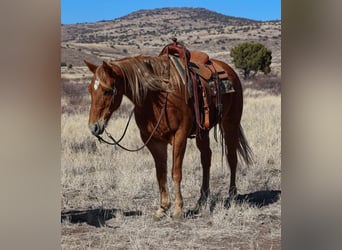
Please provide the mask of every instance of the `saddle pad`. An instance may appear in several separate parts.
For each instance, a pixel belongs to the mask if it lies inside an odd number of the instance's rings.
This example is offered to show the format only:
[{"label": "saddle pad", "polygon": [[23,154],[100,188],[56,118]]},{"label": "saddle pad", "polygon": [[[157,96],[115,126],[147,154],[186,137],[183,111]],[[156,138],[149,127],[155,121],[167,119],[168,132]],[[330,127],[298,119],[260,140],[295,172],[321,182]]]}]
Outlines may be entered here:
[{"label": "saddle pad", "polygon": [[182,79],[184,84],[185,84],[185,74],[184,65],[182,61],[181,61],[179,57],[171,55],[169,55],[169,57],[171,60],[171,61],[177,70]]},{"label": "saddle pad", "polygon": [[180,58],[176,56],[170,55],[169,56],[170,60],[177,70],[181,78],[183,83],[187,88],[188,92],[190,96],[191,98],[193,94],[192,88],[192,85],[189,79],[188,78],[188,82],[186,82],[186,75],[184,64]]}]

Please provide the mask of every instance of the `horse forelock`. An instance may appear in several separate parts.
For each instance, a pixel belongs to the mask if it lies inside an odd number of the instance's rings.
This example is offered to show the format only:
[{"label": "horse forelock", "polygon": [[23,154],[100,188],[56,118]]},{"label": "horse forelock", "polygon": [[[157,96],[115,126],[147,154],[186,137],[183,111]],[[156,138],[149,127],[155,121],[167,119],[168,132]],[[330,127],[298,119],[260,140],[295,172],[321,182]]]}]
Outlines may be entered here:
[{"label": "horse forelock", "polygon": [[111,87],[106,85],[105,83],[107,82],[107,77],[108,77],[101,64],[101,66],[98,67],[95,73],[94,89],[96,90],[97,89],[99,85],[101,85],[106,88],[111,88]]},{"label": "horse forelock", "polygon": [[116,61],[112,61],[111,64],[116,66],[120,68],[123,75],[132,92],[132,97],[137,103],[141,103],[141,101],[145,98],[148,91],[149,90],[155,91],[160,90],[170,92],[174,90],[174,86],[170,83],[176,82],[169,77],[175,74],[169,73],[169,66],[166,57],[156,57],[138,56],[121,59]]}]

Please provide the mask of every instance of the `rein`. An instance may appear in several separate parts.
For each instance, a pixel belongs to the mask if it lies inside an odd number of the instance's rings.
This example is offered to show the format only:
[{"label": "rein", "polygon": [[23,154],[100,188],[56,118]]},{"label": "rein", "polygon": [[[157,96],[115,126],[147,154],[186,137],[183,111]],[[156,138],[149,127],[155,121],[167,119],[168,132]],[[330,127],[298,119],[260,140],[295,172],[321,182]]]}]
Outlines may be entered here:
[{"label": "rein", "polygon": [[124,137],[126,133],[134,111],[132,110],[131,112],[128,120],[123,133],[121,137],[117,140],[114,140],[110,134],[106,129],[104,130],[107,136],[115,142],[110,142],[104,139],[100,136],[99,135],[95,135],[101,144],[103,142],[107,144],[115,146],[116,144],[117,146],[120,141],[121,143],[121,141]]},{"label": "rein", "polygon": [[133,114],[133,110],[131,113],[129,117],[128,121],[126,125],[123,133],[121,137],[117,140],[115,140],[109,132],[105,129],[105,132],[108,137],[108,138],[112,140],[112,142],[110,142],[102,138],[101,136],[97,135],[96,136],[101,144],[103,142],[105,143],[113,146],[117,146],[124,150],[131,152],[136,152],[142,150],[150,141],[155,133],[161,122],[162,118],[166,111],[166,107],[167,103],[168,93],[166,95],[164,104],[161,110],[161,112],[158,120],[156,125],[148,138],[143,145],[135,149],[130,149],[120,144],[121,141],[124,137],[126,133]]}]

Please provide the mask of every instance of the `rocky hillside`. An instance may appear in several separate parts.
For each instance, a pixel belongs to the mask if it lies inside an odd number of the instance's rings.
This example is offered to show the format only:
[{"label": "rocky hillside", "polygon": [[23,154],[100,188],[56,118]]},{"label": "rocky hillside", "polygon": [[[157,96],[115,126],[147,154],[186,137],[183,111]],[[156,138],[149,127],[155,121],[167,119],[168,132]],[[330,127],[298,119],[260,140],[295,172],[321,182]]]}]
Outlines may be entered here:
[{"label": "rocky hillside", "polygon": [[211,56],[231,63],[230,49],[237,44],[243,42],[260,42],[272,50],[273,62],[271,66],[274,73],[280,74],[281,57],[280,53],[281,43],[281,21],[273,21],[263,22],[227,16],[201,8],[161,8],[163,9],[143,10],[137,11],[117,19],[92,23],[87,23],[67,25],[61,25],[61,36],[62,40],[61,47],[62,52],[61,61],[64,65],[82,66],[84,58],[98,64],[103,60],[112,59],[139,54],[152,55],[157,55],[166,44],[170,43],[172,37],[176,37],[192,50],[201,50],[206,52]]}]

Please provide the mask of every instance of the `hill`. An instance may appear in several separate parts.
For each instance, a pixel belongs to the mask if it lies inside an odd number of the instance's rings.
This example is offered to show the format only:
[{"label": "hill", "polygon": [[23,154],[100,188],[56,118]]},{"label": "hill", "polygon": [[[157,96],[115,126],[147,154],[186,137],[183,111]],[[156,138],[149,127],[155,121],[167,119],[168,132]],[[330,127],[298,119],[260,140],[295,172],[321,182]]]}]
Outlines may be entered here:
[{"label": "hill", "polygon": [[[92,23],[62,25],[61,60],[66,67],[61,67],[61,211],[61,249],[225,249],[281,249],[281,198],[273,200],[270,194],[281,191],[281,116],[280,71],[281,21],[262,22],[222,15],[205,9],[191,8],[165,8],[150,10],[141,10],[117,19]],[[261,75],[249,81],[242,80],[244,91],[244,104],[242,122],[246,135],[255,155],[255,162],[249,167],[243,164],[239,164],[237,175],[238,194],[249,199],[242,202],[232,202],[225,206],[227,200],[230,172],[221,155],[223,148],[215,139],[214,130],[210,134],[212,156],[210,189],[211,193],[207,205],[200,214],[178,221],[169,216],[158,222],[153,220],[153,214],[159,203],[159,196],[153,160],[147,149],[134,153],[127,152],[98,142],[88,129],[89,108],[91,100],[88,88],[92,74],[83,63],[84,58],[96,64],[108,59],[115,59],[138,54],[157,55],[166,44],[170,43],[172,37],[176,37],[190,49],[206,51],[210,55],[231,64],[230,49],[238,43],[245,42],[261,42],[272,51],[272,74],[267,76]],[[188,140],[186,153],[183,163],[182,191],[184,198],[184,212],[194,208],[198,197],[202,178],[201,159],[195,140]],[[114,114],[107,128],[115,138],[119,138],[124,130],[133,104],[125,97],[120,107]],[[132,121],[123,140],[124,145],[134,149],[143,143],[139,137],[139,128]],[[171,193],[174,194],[171,177],[172,148],[168,147],[168,181]],[[70,212],[84,220],[77,221],[65,216]],[[107,226],[99,228],[93,227],[104,222]]]},{"label": "hill", "polygon": [[264,22],[228,16],[201,8],[160,8],[162,9],[144,10],[140,10],[117,19],[98,22],[66,25],[61,25],[61,51],[62,49],[61,61],[67,64],[71,64],[75,66],[83,66],[83,60],[86,59],[98,64],[105,59],[116,59],[125,56],[130,56],[139,54],[152,55],[157,55],[166,44],[171,42],[171,37],[177,37],[179,41],[183,41],[189,49],[206,51],[210,56],[212,56],[225,61],[231,64],[230,49],[234,46],[239,43],[248,41],[253,42],[260,42],[272,50],[273,60],[272,67],[274,72],[280,73],[281,21],[270,21]]}]

